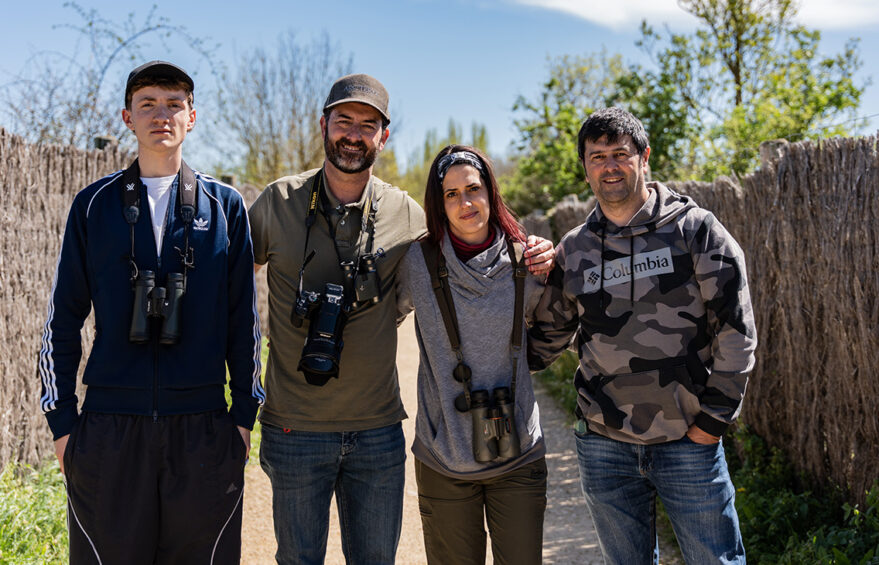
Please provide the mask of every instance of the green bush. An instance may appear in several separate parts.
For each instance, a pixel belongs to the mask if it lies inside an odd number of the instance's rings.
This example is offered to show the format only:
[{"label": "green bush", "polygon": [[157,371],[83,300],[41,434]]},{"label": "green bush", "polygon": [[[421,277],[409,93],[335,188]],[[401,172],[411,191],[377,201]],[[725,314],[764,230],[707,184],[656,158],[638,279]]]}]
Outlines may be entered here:
[{"label": "green bush", "polygon": [[47,461],[38,471],[29,466],[9,463],[0,475],[0,564],[26,565],[31,564],[67,563],[66,493],[57,461],[53,458],[51,462]]},{"label": "green bush", "polygon": [[737,492],[736,503],[749,562],[760,564],[806,565],[810,564],[833,565],[879,565],[879,483],[868,492],[866,508],[860,509],[844,502],[844,493],[839,489],[825,489],[819,493],[800,486],[808,484],[807,478],[797,475],[780,450],[767,447],[765,441],[744,426],[738,426],[732,435],[739,457],[728,451],[731,473]]}]

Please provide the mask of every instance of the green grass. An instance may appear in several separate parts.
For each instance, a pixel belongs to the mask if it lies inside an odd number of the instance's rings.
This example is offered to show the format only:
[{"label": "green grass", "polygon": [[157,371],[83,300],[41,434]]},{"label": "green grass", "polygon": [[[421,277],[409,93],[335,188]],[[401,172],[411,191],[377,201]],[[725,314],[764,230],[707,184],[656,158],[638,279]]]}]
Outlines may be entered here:
[{"label": "green grass", "polygon": [[7,464],[0,476],[0,564],[37,565],[67,563],[66,494],[57,461],[53,458],[38,469],[13,463]]}]

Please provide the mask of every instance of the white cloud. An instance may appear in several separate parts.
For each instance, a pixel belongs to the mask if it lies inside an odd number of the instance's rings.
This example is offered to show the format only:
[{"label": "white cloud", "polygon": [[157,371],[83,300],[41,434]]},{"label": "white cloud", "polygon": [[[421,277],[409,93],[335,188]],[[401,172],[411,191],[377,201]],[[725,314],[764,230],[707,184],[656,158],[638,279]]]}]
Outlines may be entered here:
[{"label": "white cloud", "polygon": [[802,0],[799,9],[798,20],[809,27],[825,30],[833,29],[837,30],[854,29],[862,28],[879,23],[879,3],[875,0]]},{"label": "white cloud", "polygon": [[[531,6],[566,13],[605,27],[617,30],[639,25],[644,18],[654,24],[668,24],[674,27],[692,27],[696,20],[680,8],[675,0],[511,0],[517,4]],[[809,27],[824,30],[841,30],[862,28],[879,23],[879,3],[875,0],[800,0],[797,20]]]},{"label": "white cloud", "polygon": [[643,19],[653,22],[660,23],[692,25],[693,18],[680,9],[675,0],[512,0],[518,4],[558,11],[572,15],[602,26],[617,30],[634,26],[638,26]]}]

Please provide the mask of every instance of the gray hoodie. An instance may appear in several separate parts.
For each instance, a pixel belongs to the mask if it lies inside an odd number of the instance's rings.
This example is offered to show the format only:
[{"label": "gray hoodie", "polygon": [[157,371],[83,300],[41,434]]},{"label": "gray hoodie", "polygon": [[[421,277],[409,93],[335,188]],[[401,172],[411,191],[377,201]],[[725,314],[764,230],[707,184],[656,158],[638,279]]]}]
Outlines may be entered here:
[{"label": "gray hoodie", "polygon": [[[452,373],[457,361],[450,344],[431,283],[430,274],[423,258],[421,245],[417,242],[410,247],[398,273],[398,307],[401,318],[414,309],[420,354],[418,378],[418,407],[413,455],[425,464],[444,475],[472,480],[494,477],[543,457],[545,450],[524,345],[519,352],[515,417],[522,455],[517,458],[499,463],[476,463],[472,451],[471,415],[455,409],[454,400],[464,389],[464,385],[454,380]],[[511,386],[512,354],[510,342],[515,295],[511,264],[505,241],[500,233],[490,247],[464,264],[456,256],[446,233],[441,250],[446,259],[461,339],[464,361],[472,369],[472,390]],[[525,320],[518,321],[523,331],[542,293],[542,284],[529,274],[525,282]]]}]

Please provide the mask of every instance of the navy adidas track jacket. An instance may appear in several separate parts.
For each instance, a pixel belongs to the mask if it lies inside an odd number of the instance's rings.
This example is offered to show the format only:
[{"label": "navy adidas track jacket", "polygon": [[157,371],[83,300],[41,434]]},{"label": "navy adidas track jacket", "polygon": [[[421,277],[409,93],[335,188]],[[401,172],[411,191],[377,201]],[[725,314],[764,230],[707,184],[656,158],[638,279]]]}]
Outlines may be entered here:
[{"label": "navy adidas track jacket", "polygon": [[[253,255],[246,206],[239,192],[207,175],[195,172],[198,185],[197,213],[189,234],[195,267],[187,272],[187,289],[182,299],[181,336],[176,345],[160,345],[155,325],[150,342],[138,345],[129,341],[133,296],[128,259],[131,248],[130,228],[123,215],[123,171],[117,171],[78,192],[68,217],[48,307],[48,316],[43,335],[38,371],[42,381],[41,405],[55,439],[68,434],[77,422],[76,376],[82,353],[80,331],[91,307],[95,313],[95,337],[82,379],[87,386],[83,410],[104,413],[142,415],[190,414],[225,408],[226,364],[230,373],[232,402],[230,412],[237,424],[251,429],[265,394],[260,383],[260,336],[253,275]],[[184,225],[178,214],[177,181],[171,189],[161,255],[157,256],[145,185],[140,184],[140,219],[135,225],[135,256],[138,269],[156,272],[156,286],[165,286],[167,273],[183,272],[181,256],[175,247],[184,249]]]}]

